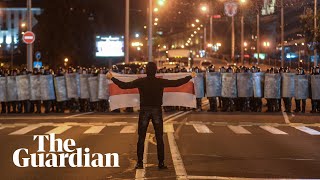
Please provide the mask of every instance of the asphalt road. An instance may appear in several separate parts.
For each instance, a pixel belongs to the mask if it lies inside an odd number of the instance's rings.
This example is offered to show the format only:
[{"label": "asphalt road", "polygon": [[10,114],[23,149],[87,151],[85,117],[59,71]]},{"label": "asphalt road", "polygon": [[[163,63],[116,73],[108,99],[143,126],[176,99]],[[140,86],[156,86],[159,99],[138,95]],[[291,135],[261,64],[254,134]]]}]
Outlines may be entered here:
[{"label": "asphalt road", "polygon": [[[80,179],[211,179],[241,179],[245,178],[254,179],[320,179],[320,114],[252,113],[227,113],[187,112],[178,111],[164,114],[165,119],[164,132],[166,163],[170,169],[166,170],[157,170],[156,143],[153,128],[150,122],[145,147],[145,170],[135,170],[136,156],[137,127],[138,113],[105,114],[97,113],[74,114],[20,115],[0,116],[0,164],[1,180],[14,179]],[[66,139],[75,139],[77,147],[90,147],[90,152],[109,153],[115,152],[119,154],[120,168],[17,168],[12,161],[12,156],[15,149],[26,148],[31,152],[35,152],[38,147],[37,142],[33,141],[33,135],[55,133],[57,138]],[[48,149],[50,145],[46,144],[44,148]]]}]

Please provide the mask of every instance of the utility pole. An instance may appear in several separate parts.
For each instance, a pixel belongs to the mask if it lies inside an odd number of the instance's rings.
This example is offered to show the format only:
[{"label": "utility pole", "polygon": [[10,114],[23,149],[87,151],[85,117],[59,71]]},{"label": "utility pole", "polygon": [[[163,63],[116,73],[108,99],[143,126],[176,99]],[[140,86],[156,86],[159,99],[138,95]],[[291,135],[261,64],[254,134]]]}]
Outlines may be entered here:
[{"label": "utility pole", "polygon": [[260,12],[258,9],[257,18],[257,64],[260,64]]},{"label": "utility pole", "polygon": [[285,60],[285,56],[284,41],[284,11],[283,0],[281,0],[281,67],[284,67]]},{"label": "utility pole", "polygon": [[[317,41],[317,0],[314,0],[314,43],[318,42]],[[317,66],[318,65],[318,61],[317,54],[316,44],[314,44],[314,66]]]},{"label": "utility pole", "polygon": [[204,38],[203,36],[204,42],[203,40],[204,44],[203,46],[204,48],[204,52],[206,50],[207,38],[207,31],[206,33],[207,29],[206,31],[206,26],[204,26]]},{"label": "utility pole", "polygon": [[234,16],[232,16],[232,22],[231,26],[232,30],[232,36],[231,41],[232,39],[231,46],[231,55],[232,63],[234,63],[235,51],[235,33],[234,20]]},{"label": "utility pole", "polygon": [[244,17],[242,13],[241,18],[241,62],[243,66],[244,64]]},{"label": "utility pole", "polygon": [[[30,71],[34,70],[33,69],[33,44],[28,44],[27,47],[27,69]],[[27,0],[27,27],[28,31],[32,31],[32,10],[31,12],[32,4],[32,0]]]},{"label": "utility pole", "polygon": [[129,62],[129,51],[130,35],[129,31],[130,23],[130,4],[129,0],[126,0],[126,6],[125,23],[125,63],[128,64]]},{"label": "utility pole", "polygon": [[152,17],[153,9],[152,11],[153,4],[153,0],[149,0],[149,23],[148,27],[149,25],[148,38],[148,62],[152,62],[153,61],[152,56],[153,58],[153,51],[152,53],[153,47],[152,35],[153,27],[152,29],[153,25],[152,23],[153,21],[153,15]]},{"label": "utility pole", "polygon": [[212,13],[210,16],[210,42],[209,40],[210,44],[213,44],[213,22]]}]

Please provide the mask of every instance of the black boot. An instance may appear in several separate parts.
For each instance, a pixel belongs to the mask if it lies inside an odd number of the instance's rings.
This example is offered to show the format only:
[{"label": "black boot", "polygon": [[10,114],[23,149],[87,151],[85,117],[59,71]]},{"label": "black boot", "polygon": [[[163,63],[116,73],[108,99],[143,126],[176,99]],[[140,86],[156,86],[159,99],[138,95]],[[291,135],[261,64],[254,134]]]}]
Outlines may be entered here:
[{"label": "black boot", "polygon": [[168,167],[163,163],[165,162],[159,162],[158,167],[160,169],[168,169]]},{"label": "black boot", "polygon": [[294,111],[295,112],[300,112],[301,111],[300,100],[295,100],[296,108]]},{"label": "black boot", "polygon": [[302,101],[302,111],[300,112],[305,113],[306,104],[306,100],[304,98]]},{"label": "black boot", "polygon": [[143,162],[142,161],[138,161],[135,167],[135,169],[143,169]]}]

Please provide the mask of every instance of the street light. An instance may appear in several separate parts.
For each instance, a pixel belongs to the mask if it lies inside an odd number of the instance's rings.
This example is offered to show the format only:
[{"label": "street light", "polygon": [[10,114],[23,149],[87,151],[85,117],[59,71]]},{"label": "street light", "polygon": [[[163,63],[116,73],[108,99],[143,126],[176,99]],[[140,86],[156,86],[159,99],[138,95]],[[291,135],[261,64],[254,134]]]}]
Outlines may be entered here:
[{"label": "street light", "polygon": [[68,63],[69,59],[67,58],[65,58],[64,61],[66,63]]},{"label": "street light", "polygon": [[21,28],[25,28],[26,27],[26,23],[22,23],[21,26]]},{"label": "street light", "polygon": [[203,12],[207,12],[208,11],[208,7],[206,5],[202,5],[201,8],[202,13]]},{"label": "street light", "polygon": [[198,19],[196,19],[196,22],[199,23],[201,21]]},{"label": "street light", "polygon": [[163,6],[165,4],[165,0],[158,0],[158,5]]},{"label": "street light", "polygon": [[158,7],[154,8],[154,12],[158,12],[160,10],[157,8]]}]

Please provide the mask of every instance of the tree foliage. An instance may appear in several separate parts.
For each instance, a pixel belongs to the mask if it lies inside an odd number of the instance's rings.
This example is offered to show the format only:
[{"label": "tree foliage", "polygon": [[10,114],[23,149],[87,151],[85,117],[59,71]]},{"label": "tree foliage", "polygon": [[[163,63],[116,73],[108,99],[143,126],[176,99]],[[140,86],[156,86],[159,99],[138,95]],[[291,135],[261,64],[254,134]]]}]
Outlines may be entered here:
[{"label": "tree foliage", "polygon": [[320,19],[318,14],[317,18],[317,24],[319,26],[315,29],[318,30],[316,32],[317,36],[315,38],[314,34],[315,28],[314,30],[314,14],[312,9],[311,8],[307,8],[309,9],[306,9],[305,14],[304,14],[300,16],[301,26],[302,31],[305,38],[306,43],[308,44],[309,50],[313,50],[315,48],[319,50],[320,49],[320,45],[319,43],[315,43],[314,40],[316,40],[316,42],[319,42],[320,40],[319,20]]}]

